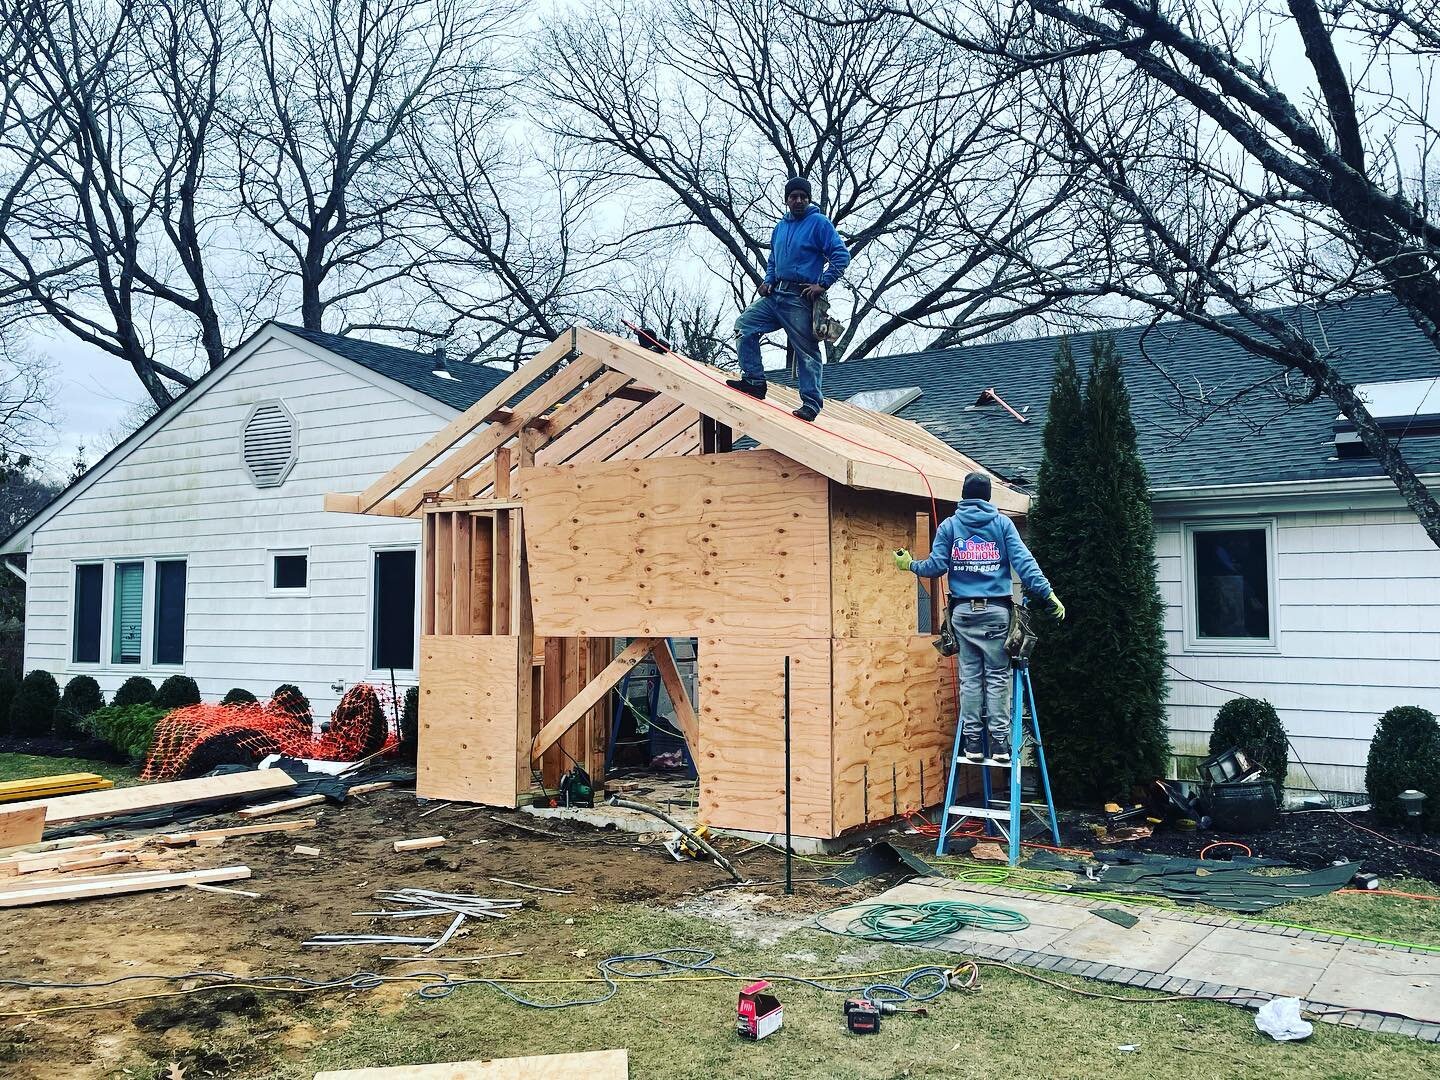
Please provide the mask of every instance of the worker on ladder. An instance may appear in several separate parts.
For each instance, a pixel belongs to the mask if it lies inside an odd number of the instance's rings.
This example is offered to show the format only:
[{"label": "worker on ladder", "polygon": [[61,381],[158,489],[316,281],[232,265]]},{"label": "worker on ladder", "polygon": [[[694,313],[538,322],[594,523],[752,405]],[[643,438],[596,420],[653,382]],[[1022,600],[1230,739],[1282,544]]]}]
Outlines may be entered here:
[{"label": "worker on ladder", "polygon": [[916,562],[905,549],[895,552],[896,567],[926,579],[948,574],[949,596],[947,619],[958,647],[961,682],[961,719],[966,759],[982,762],[981,703],[988,723],[990,758],[1001,765],[1009,762],[1011,721],[1010,660],[1005,648],[1013,614],[1012,568],[1028,593],[1040,601],[1048,601],[1058,618],[1065,618],[1065,609],[1010,519],[1000,514],[990,500],[992,489],[990,476],[973,471],[965,477],[961,501],[954,514],[937,529],[930,558]]}]

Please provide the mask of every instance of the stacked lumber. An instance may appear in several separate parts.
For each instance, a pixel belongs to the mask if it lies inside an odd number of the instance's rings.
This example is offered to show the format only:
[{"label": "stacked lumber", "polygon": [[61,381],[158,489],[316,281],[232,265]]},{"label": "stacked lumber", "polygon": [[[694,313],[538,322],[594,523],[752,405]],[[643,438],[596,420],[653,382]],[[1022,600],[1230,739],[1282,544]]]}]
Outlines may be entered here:
[{"label": "stacked lumber", "polygon": [[249,878],[252,872],[244,865],[183,872],[157,871],[89,878],[60,882],[46,880],[30,885],[6,884],[0,891],[0,909],[181,887],[196,884],[210,884]]},{"label": "stacked lumber", "polygon": [[216,800],[277,792],[295,787],[295,781],[280,770],[259,770],[82,794],[73,794],[19,803],[10,809],[25,809],[43,805],[47,813],[47,824],[56,825],[91,819],[125,815]]},{"label": "stacked lumber", "polygon": [[52,776],[31,778],[0,783],[0,803],[19,802],[23,800],[36,800],[113,788],[113,782],[93,773],[71,773]]}]

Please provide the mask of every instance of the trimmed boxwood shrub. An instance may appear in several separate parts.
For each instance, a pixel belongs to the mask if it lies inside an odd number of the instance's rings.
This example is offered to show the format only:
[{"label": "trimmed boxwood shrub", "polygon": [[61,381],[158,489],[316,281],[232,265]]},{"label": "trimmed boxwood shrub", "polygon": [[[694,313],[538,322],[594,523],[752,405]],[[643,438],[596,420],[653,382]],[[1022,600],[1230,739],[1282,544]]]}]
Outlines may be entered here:
[{"label": "trimmed boxwood shrub", "polygon": [[157,692],[154,683],[148,678],[136,675],[126,679],[117,691],[112,701],[112,706],[121,707],[143,704],[149,704],[153,702]]},{"label": "trimmed boxwood shrub", "polygon": [[1274,708],[1268,701],[1252,698],[1235,698],[1223,705],[1217,714],[1208,752],[1213,755],[1232,748],[1240,748],[1253,763],[1263,767],[1269,779],[1273,780],[1278,795],[1282,795],[1288,766],[1288,746],[1286,732]]},{"label": "trimmed boxwood shrub", "polygon": [[0,670],[0,738],[8,737],[10,729],[10,712],[14,697],[19,685],[10,670]]},{"label": "trimmed boxwood shrub", "polygon": [[1406,820],[1398,801],[1399,792],[1414,788],[1429,796],[1424,804],[1426,828],[1440,827],[1440,726],[1435,715],[1424,708],[1413,706],[1396,706],[1381,717],[1369,750],[1366,772],[1366,787],[1374,811],[1379,818],[1392,821]]},{"label": "trimmed boxwood shrub", "polygon": [[84,732],[107,743],[130,760],[137,763],[144,759],[153,741],[156,725],[166,712],[149,704],[135,704],[126,706],[114,705],[97,710],[84,719],[81,725]]},{"label": "trimmed boxwood shrub", "polygon": [[295,684],[280,684],[273,693],[269,704],[270,708],[287,714],[306,727],[312,725],[312,713],[310,701]]},{"label": "trimmed boxwood shrub", "polygon": [[155,696],[154,705],[167,711],[201,703],[201,697],[195,679],[181,674],[176,674],[164,679]]},{"label": "trimmed boxwood shrub", "polygon": [[402,761],[416,761],[418,745],[418,725],[419,687],[415,686],[407,689],[404,695],[399,731],[399,743],[398,756]]},{"label": "trimmed boxwood shrub", "polygon": [[13,738],[31,738],[48,736],[52,730],[55,711],[60,699],[59,687],[54,678],[48,671],[36,669],[25,676],[11,703],[10,716],[10,732]]},{"label": "trimmed boxwood shrub", "polygon": [[233,687],[226,694],[222,700],[221,705],[244,705],[257,703],[258,699],[254,694],[244,688]]},{"label": "trimmed boxwood shrub", "polygon": [[67,683],[55,711],[53,728],[55,737],[62,739],[69,739],[81,734],[81,721],[91,713],[103,707],[105,703],[99,684],[92,676],[82,674],[74,677]]}]

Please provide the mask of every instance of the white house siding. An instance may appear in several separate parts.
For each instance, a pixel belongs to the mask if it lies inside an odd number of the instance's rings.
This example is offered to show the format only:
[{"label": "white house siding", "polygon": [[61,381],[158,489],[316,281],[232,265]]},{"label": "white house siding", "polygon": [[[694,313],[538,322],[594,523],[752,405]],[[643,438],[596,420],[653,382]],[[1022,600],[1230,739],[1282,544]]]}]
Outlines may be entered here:
[{"label": "white house siding", "polygon": [[1183,523],[1205,521],[1206,517],[1157,506],[1157,553],[1170,661],[1184,676],[1170,672],[1169,721],[1175,754],[1205,756],[1216,710],[1233,694],[1190,681],[1194,679],[1268,700],[1274,705],[1294,745],[1289,780],[1293,786],[1310,786],[1295,758],[1297,754],[1321,789],[1363,792],[1365,759],[1379,715],[1395,705],[1418,705],[1440,714],[1440,552],[1406,509],[1342,509],[1300,512],[1221,514],[1227,521],[1272,517],[1275,527],[1278,652],[1186,653],[1182,622],[1189,586],[1184,580]]},{"label": "white house siding", "polygon": [[[142,674],[158,682],[178,670],[195,679],[205,700],[217,700],[237,684],[262,698],[282,682],[296,682],[309,697],[319,718],[338,700],[331,683],[352,684],[369,676],[372,546],[419,544],[418,522],[328,513],[321,506],[326,491],[359,491],[442,426],[454,411],[437,402],[428,408],[396,393],[388,380],[271,338],[249,355],[36,531],[28,564],[25,667],[46,667],[61,682],[82,671],[95,676],[108,696],[130,675]],[[71,609],[75,561],[167,557],[188,559],[183,668],[155,668],[148,647],[140,665],[71,663]],[[241,428],[256,401],[281,399],[295,421],[297,462],[280,487],[256,489],[239,456]],[[271,594],[269,551],[278,548],[309,548],[309,589],[304,597]]]}]

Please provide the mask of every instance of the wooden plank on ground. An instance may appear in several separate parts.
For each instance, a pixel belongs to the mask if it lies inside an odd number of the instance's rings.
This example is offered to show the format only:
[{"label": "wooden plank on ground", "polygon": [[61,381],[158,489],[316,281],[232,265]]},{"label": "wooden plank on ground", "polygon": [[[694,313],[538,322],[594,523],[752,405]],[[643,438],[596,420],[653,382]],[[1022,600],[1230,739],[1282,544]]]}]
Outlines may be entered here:
[{"label": "wooden plank on ground", "polygon": [[657,639],[651,653],[664,687],[672,703],[679,729],[684,735],[692,757],[697,758],[700,752],[698,721],[667,639]]},{"label": "wooden plank on ground", "polygon": [[487,1059],[436,1064],[319,1072],[313,1080],[570,1080],[582,1077],[586,1080],[629,1080],[628,1051],[621,1049],[502,1059]]},{"label": "wooden plank on ground", "polygon": [[246,808],[237,812],[237,816],[243,819],[251,819],[289,811],[319,804],[326,801],[326,796],[315,794]]},{"label": "wooden plank on ground", "polygon": [[553,745],[618,683],[622,677],[645,657],[654,643],[651,638],[639,638],[634,641],[597,676],[584,686],[566,706],[544,726],[534,740],[531,750],[531,761],[538,761],[546,750]]},{"label": "wooden plank on ground", "polygon": [[791,785],[794,835],[832,838],[830,639],[702,638],[699,645],[700,724],[704,734],[698,763],[700,775],[700,818],[712,827],[781,834],[785,829],[784,706],[784,656],[791,657]]},{"label": "wooden plank on ground", "polygon": [[185,886],[194,883],[212,883],[246,879],[252,874],[248,866],[233,866],[204,870],[172,873],[114,881],[104,880],[59,884],[46,888],[6,891],[0,891],[0,908],[29,906],[38,904],[82,899]]},{"label": "wooden plank on ground", "polygon": [[18,809],[44,804],[47,812],[47,825],[56,825],[89,819],[110,817],[229,798],[278,792],[295,786],[295,782],[280,769],[258,770],[67,796],[18,804]]},{"label": "wooden plank on ground", "polygon": [[156,837],[158,843],[168,846],[179,846],[211,839],[221,839],[277,832],[286,832],[311,828],[318,824],[318,818],[307,818],[299,820],[167,834]]},{"label": "wooden plank on ground", "polygon": [[40,842],[42,838],[46,819],[46,808],[42,806],[32,806],[24,809],[0,808],[0,850],[28,845]]},{"label": "wooden plank on ground", "polygon": [[56,855],[44,855],[28,860],[22,860],[16,864],[16,870],[21,875],[46,871],[65,872],[86,869],[93,869],[135,861],[134,851],[115,850],[107,852],[91,853],[82,851],[80,854],[66,853],[72,856],[66,859]]},{"label": "wooden plank on ground", "polygon": [[520,643],[517,635],[429,637],[421,638],[421,699],[416,794],[421,798],[515,807],[518,795],[516,780],[519,659]]},{"label": "wooden plank on ground", "polygon": [[548,467],[520,471],[536,630],[544,636],[650,637],[741,636],[829,637],[831,630],[828,480],[772,451],[758,450],[741,453]]}]

